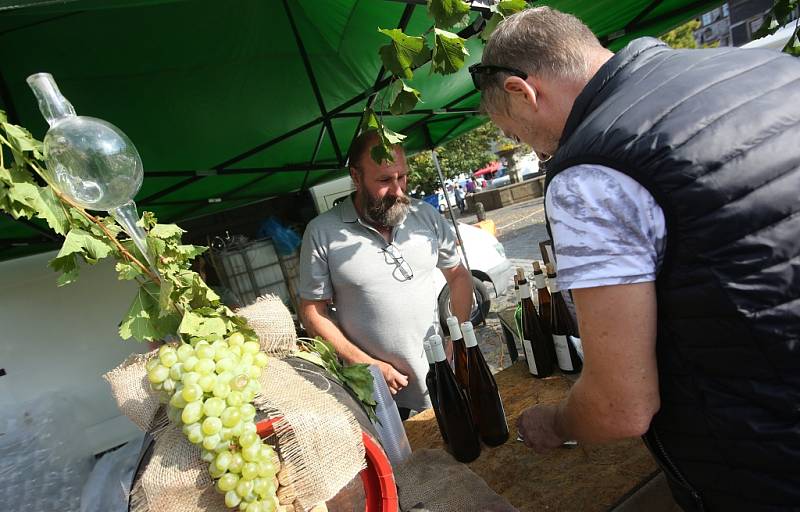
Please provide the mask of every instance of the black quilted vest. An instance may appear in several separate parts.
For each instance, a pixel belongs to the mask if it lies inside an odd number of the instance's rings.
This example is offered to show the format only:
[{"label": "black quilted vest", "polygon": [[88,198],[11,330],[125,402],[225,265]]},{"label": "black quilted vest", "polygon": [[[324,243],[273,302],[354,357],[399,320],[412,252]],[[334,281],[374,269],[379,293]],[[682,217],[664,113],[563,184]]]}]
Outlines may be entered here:
[{"label": "black quilted vest", "polygon": [[773,51],[736,49],[672,50],[656,39],[636,39],[604,65],[583,90],[572,109],[558,149],[548,167],[547,183],[563,169],[582,163],[603,164],[627,174],[648,189],[664,211],[667,228],[666,258],[656,281],[658,304],[657,350],[661,406],[644,439],[668,475],[674,496],[687,510],[744,511],[800,510],[800,60]]}]

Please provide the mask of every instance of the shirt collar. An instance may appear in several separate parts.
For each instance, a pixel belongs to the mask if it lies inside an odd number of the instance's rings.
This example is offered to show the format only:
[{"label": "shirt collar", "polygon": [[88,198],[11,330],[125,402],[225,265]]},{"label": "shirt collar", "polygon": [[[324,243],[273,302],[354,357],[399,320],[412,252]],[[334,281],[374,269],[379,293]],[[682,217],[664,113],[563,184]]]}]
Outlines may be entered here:
[{"label": "shirt collar", "polygon": [[345,200],[340,203],[340,215],[343,222],[348,223],[353,223],[357,222],[359,218],[353,201],[354,193],[351,193]]}]

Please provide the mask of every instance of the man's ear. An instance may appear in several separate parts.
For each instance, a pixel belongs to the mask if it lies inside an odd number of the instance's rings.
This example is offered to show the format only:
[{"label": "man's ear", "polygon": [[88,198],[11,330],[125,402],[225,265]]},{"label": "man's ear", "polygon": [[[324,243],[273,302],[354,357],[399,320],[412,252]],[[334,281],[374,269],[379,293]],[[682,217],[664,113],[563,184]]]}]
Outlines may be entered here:
[{"label": "man's ear", "polygon": [[516,76],[510,76],[504,80],[504,90],[514,97],[520,98],[525,102],[531,105],[532,107],[537,108],[537,94],[535,89],[528,81]]},{"label": "man's ear", "polygon": [[350,176],[353,182],[354,187],[358,190],[359,186],[358,171],[353,167],[349,167]]}]

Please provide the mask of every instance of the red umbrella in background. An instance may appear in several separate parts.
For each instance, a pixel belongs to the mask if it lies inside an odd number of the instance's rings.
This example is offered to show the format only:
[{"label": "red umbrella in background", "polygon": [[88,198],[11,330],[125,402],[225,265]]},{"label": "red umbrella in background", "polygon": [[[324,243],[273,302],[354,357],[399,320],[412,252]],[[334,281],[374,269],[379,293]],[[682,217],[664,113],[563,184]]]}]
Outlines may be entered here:
[{"label": "red umbrella in background", "polygon": [[501,164],[499,161],[495,161],[488,164],[484,167],[474,172],[472,176],[478,177],[487,174],[491,174],[499,170]]}]

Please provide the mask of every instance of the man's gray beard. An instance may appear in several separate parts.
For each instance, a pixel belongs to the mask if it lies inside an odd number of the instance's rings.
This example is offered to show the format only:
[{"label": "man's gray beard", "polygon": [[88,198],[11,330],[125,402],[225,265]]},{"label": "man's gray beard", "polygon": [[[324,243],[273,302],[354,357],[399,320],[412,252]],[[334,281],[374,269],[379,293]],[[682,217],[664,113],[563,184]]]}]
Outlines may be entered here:
[{"label": "man's gray beard", "polygon": [[392,206],[386,208],[381,201],[375,201],[366,193],[365,202],[364,215],[366,220],[375,225],[392,227],[402,224],[406,217],[409,209],[409,203],[407,197],[397,198]]}]

